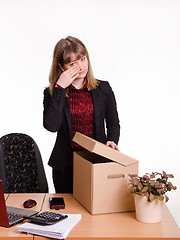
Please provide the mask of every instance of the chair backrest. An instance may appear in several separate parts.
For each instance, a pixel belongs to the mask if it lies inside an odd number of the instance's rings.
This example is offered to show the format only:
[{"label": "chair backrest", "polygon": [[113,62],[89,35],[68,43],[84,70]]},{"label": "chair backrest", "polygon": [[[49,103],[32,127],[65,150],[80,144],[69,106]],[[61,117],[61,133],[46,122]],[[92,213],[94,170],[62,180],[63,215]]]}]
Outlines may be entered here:
[{"label": "chair backrest", "polygon": [[9,193],[29,193],[48,192],[48,186],[43,164],[41,154],[37,145],[35,141],[29,136],[25,134],[19,133],[10,133],[0,138],[0,177],[3,181],[3,186],[4,192]]}]

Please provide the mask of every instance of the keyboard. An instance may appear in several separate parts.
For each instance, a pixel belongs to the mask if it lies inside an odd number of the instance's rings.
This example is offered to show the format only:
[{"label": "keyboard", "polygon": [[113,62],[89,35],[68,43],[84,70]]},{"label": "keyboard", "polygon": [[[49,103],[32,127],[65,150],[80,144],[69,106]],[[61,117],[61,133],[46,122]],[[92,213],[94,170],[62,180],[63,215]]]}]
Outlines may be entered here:
[{"label": "keyboard", "polygon": [[62,220],[63,220],[69,216],[66,215],[52,212],[48,212],[49,211],[45,212],[40,212],[37,214],[33,216],[30,217],[26,217],[24,218],[31,219],[29,220],[33,223],[41,224],[50,225]]},{"label": "keyboard", "polygon": [[22,216],[18,214],[12,213],[8,213],[8,219],[9,223],[15,222],[16,221],[22,219]]}]

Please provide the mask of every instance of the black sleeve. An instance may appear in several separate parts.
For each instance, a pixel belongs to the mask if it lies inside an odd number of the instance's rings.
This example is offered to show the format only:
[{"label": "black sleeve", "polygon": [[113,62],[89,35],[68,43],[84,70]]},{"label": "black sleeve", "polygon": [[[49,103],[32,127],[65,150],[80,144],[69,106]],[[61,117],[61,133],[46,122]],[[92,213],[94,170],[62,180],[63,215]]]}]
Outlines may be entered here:
[{"label": "black sleeve", "polygon": [[43,104],[44,108],[43,115],[43,127],[52,132],[55,132],[59,130],[61,126],[63,117],[63,110],[65,102],[65,98],[66,90],[64,89],[58,88],[54,88],[53,95],[51,96],[48,88],[47,87],[44,91],[44,99]]},{"label": "black sleeve", "polygon": [[117,106],[114,94],[111,87],[110,86],[108,82],[104,82],[106,83],[106,89],[105,93],[106,99],[105,103],[106,117],[107,138],[107,141],[114,141],[117,145],[119,140],[120,134],[120,126],[118,114],[117,110]]}]

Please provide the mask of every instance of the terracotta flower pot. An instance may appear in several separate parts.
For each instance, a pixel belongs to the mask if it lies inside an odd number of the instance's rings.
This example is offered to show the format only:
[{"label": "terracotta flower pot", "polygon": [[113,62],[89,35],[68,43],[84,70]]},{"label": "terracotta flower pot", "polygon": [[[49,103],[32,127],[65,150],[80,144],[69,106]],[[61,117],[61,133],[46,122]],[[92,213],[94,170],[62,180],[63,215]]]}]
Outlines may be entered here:
[{"label": "terracotta flower pot", "polygon": [[136,215],[136,219],[141,222],[146,223],[156,223],[161,221],[162,217],[162,209],[164,202],[157,199],[152,202],[148,202],[146,197],[144,196],[137,195],[134,197],[135,203]]}]

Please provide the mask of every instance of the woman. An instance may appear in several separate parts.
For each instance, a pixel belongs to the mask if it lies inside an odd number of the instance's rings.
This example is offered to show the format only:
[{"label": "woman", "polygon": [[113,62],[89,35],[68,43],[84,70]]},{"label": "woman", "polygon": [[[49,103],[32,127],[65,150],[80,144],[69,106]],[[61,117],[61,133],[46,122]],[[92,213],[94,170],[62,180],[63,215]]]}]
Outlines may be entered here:
[{"label": "woman", "polygon": [[[96,80],[93,75],[87,49],[79,39],[70,36],[60,40],[56,45],[54,51],[52,64],[49,78],[50,86],[44,90],[44,104],[43,123],[45,128],[52,132],[57,132],[57,138],[48,164],[53,168],[53,181],[56,192],[65,193],[72,193],[73,189],[73,152],[76,151],[82,150],[80,146],[71,140],[76,132],[81,132],[81,133],[99,141],[114,149],[118,150],[118,143],[120,132],[120,128],[115,98],[112,90],[108,82]],[[106,132],[105,129],[105,123],[106,125]]]}]

